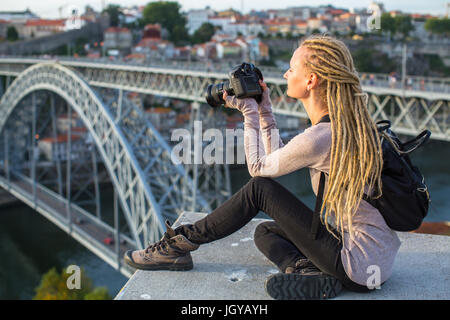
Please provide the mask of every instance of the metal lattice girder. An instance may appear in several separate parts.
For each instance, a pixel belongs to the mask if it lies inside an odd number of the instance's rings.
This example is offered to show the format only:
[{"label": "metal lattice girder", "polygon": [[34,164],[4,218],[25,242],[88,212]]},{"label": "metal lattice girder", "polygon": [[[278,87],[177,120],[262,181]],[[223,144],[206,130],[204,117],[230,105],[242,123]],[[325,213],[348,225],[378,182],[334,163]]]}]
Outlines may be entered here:
[{"label": "metal lattice girder", "polygon": [[[93,59],[82,57],[74,58],[63,56],[48,58],[35,58],[28,56],[25,57],[15,56],[0,58],[0,74],[2,69],[6,72],[17,75],[29,65],[39,63],[51,61],[56,61],[69,66],[76,67],[88,64],[106,64],[116,66],[162,68],[174,70],[209,72],[215,72],[225,74],[230,70],[231,66],[241,63],[241,59],[234,62],[216,61],[200,61],[162,60],[152,59],[144,64],[134,61],[120,61],[122,60],[110,61],[107,57]],[[402,89],[404,85],[407,90],[415,90],[431,92],[435,92],[450,93],[450,78],[438,77],[430,77],[407,75],[405,79],[405,83],[398,81],[393,82],[390,74],[366,73],[360,73],[361,83],[366,86],[389,88]],[[286,70],[281,69],[278,67],[262,66],[258,66],[266,78],[281,78]],[[7,64],[5,67],[1,64]]]},{"label": "metal lattice girder", "polygon": [[31,93],[40,90],[47,90],[55,93],[63,98],[79,116],[91,135],[102,157],[120,201],[131,232],[137,248],[143,248],[146,242],[153,242],[159,239],[164,230],[163,217],[161,208],[165,203],[158,202],[153,193],[152,188],[137,157],[133,151],[133,145],[127,140],[127,135],[116,120],[111,110],[105,106],[97,95],[82,78],[70,69],[54,63],[46,63],[32,66],[19,75],[11,85],[0,101],[0,132],[2,133],[11,114],[22,99]]},{"label": "metal lattice girder", "polygon": [[376,92],[369,94],[369,109],[372,115],[372,118],[376,121],[387,119],[392,122],[392,126],[396,132],[411,135],[415,135],[426,129],[431,130],[433,138],[446,141],[450,141],[450,121],[449,117],[450,111],[450,95],[440,94],[432,94],[404,92],[403,96],[394,95],[388,90],[383,90],[377,89]]},{"label": "metal lattice girder", "polygon": [[[127,90],[141,93],[159,95],[174,98],[204,103],[204,89],[208,84],[221,82],[228,77],[225,73],[202,72],[164,67],[146,67],[123,64],[109,64],[92,61],[85,61],[67,60],[60,63],[76,69],[90,85],[107,88]],[[369,94],[371,103],[375,104],[377,108],[370,107],[375,119],[379,116],[385,117],[383,113],[379,112],[384,99],[389,95],[390,104],[395,103],[402,111],[393,112],[392,117],[387,117],[396,125],[392,128],[401,133],[412,135],[417,135],[423,127],[431,125],[429,129],[433,131],[431,138],[441,140],[450,141],[450,129],[448,121],[450,94],[424,91],[395,89],[370,86],[363,86],[363,90]],[[300,101],[286,96],[286,83],[284,79],[266,77],[265,81],[271,90],[272,108],[274,112],[282,114],[304,118],[309,118]],[[10,59],[2,58],[0,62],[0,74],[16,75],[28,65],[39,62],[39,59]]]},{"label": "metal lattice girder", "polygon": [[[135,156],[143,170],[143,173],[152,190],[152,192],[160,207],[164,217],[174,220],[187,208],[191,208],[194,190],[194,184],[192,180],[181,164],[177,165],[173,164],[171,157],[171,148],[145,115],[144,111],[127,98],[127,94],[120,93],[110,104],[110,108],[116,121],[129,142]],[[201,192],[197,191],[197,210],[209,212],[211,208]],[[109,96],[112,94],[105,92],[101,92],[105,95]]]},{"label": "metal lattice girder", "polygon": [[[231,196],[231,184],[229,168],[227,163],[219,164],[217,163],[207,164],[204,158],[201,163],[196,165],[194,151],[191,155],[191,164],[186,164],[185,168],[188,173],[192,173],[195,185],[195,190],[205,199],[212,208],[217,207],[225,201]],[[195,102],[191,104],[191,113],[189,125],[189,129],[191,133],[191,145],[195,145],[198,138],[205,148],[205,143],[202,138],[205,130],[212,129],[222,128],[221,133],[223,138],[225,135],[224,128],[226,123],[218,123],[216,122],[224,119],[223,115],[219,114],[214,108]],[[194,125],[194,121],[201,122],[201,132],[196,133],[200,135],[197,139],[195,135],[196,131]],[[195,201],[191,211],[198,211],[198,206]]]}]

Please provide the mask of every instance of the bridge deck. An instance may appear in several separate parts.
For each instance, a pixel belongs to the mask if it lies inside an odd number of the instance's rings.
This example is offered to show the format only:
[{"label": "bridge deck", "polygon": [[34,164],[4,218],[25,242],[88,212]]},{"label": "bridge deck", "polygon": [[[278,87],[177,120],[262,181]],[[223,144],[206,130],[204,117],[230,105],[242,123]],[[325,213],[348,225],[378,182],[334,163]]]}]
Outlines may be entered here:
[{"label": "bridge deck", "polygon": [[[42,214],[47,218],[84,245],[89,249],[115,268],[119,268],[122,273],[127,276],[131,275],[131,269],[126,266],[120,266],[123,255],[126,250],[135,249],[126,241],[121,241],[119,245],[119,255],[116,255],[114,242],[107,244],[103,241],[107,238],[114,238],[113,229],[86,212],[74,203],[71,203],[68,211],[66,202],[58,198],[58,196],[42,186],[37,185],[35,191],[35,197],[33,194],[33,186],[29,181],[22,179],[13,179],[9,181],[3,177],[0,177],[0,186],[31,207]],[[69,219],[69,209],[70,210],[70,221]]]},{"label": "bridge deck", "polygon": [[[278,270],[257,249],[252,241],[254,229],[264,219],[254,219],[242,229],[226,238],[215,242],[203,245],[197,250],[192,253],[194,261],[194,269],[186,272],[162,271],[136,271],[116,297],[117,300],[140,299],[170,299],[175,300],[220,299],[238,300],[249,299],[253,300],[270,299],[263,288],[266,277]],[[450,237],[433,235],[409,233],[398,233],[402,243],[400,250],[396,259],[392,276],[379,290],[366,294],[360,294],[347,291],[342,292],[336,299],[450,299]],[[191,223],[205,215],[200,213],[184,213],[177,221],[175,225]]]}]

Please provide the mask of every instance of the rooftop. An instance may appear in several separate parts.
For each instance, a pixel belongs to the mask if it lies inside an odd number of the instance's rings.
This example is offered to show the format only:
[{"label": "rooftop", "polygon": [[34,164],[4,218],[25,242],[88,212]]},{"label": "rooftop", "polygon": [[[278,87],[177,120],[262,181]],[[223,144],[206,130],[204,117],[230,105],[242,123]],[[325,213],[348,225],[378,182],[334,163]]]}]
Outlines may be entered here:
[{"label": "rooftop", "polygon": [[[270,274],[278,272],[277,268],[260,253],[253,241],[253,235],[256,225],[266,220],[262,219],[254,219],[241,229],[228,237],[202,246],[192,253],[194,261],[194,268],[189,271],[137,271],[124,286],[115,299],[119,300],[166,299],[177,300],[181,299],[190,300],[242,300],[246,299],[257,300],[271,299],[264,290],[264,281]],[[400,232],[398,234],[402,244],[396,259],[392,276],[379,290],[366,294],[343,291],[336,299],[387,299],[391,300],[402,299],[450,299],[450,237],[446,236]],[[184,212],[173,226],[187,223],[191,223],[205,216],[203,213]]]},{"label": "rooftop", "polygon": [[58,19],[54,20],[44,19],[31,19],[26,22],[25,26],[59,26],[63,27],[65,24],[65,19]]},{"label": "rooftop", "polygon": [[[67,134],[63,134],[55,137],[47,137],[40,139],[39,143],[40,142],[55,143],[67,143],[68,139],[68,135]],[[71,137],[71,141],[76,141],[81,139],[81,137],[77,135],[72,135]]]},{"label": "rooftop", "polygon": [[131,33],[131,32],[128,28],[122,27],[110,27],[104,31],[106,32],[104,33]]}]

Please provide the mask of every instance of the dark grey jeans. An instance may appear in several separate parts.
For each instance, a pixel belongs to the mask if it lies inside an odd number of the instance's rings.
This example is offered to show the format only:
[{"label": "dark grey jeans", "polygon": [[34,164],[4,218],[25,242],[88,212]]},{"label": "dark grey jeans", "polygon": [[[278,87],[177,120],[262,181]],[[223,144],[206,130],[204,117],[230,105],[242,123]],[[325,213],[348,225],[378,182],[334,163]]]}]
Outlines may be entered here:
[{"label": "dark grey jeans", "polygon": [[325,226],[320,224],[316,240],[310,236],[313,211],[280,184],[271,178],[259,177],[254,177],[244,186],[230,198],[204,218],[193,224],[182,225],[175,230],[177,234],[181,233],[194,243],[202,244],[211,242],[228,236],[241,228],[257,215],[260,210],[272,218],[274,222],[265,222],[257,226],[254,237],[255,243],[259,250],[271,261],[277,265],[282,272],[289,266],[294,266],[296,260],[306,257],[317,267],[324,272],[339,279],[348,290],[360,292],[370,291],[367,287],[359,285],[348,278],[343,268],[340,254],[342,243],[326,230]]}]

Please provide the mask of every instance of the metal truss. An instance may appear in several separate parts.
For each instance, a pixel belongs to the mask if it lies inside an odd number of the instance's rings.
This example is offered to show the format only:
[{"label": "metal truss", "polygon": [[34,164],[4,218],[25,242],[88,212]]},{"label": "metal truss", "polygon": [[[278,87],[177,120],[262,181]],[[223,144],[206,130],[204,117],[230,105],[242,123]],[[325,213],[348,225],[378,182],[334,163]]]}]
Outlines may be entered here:
[{"label": "metal truss", "polygon": [[[208,165],[202,160],[202,164],[195,164],[194,153],[192,153],[191,164],[186,164],[185,168],[187,172],[192,173],[194,184],[194,189],[198,194],[203,196],[207,200],[210,207],[216,208],[231,196],[231,185],[229,167],[225,162],[222,164],[213,163]],[[218,124],[217,121],[223,120],[223,116],[219,116],[214,108],[195,102],[192,103],[191,114],[189,124],[189,129],[191,133],[195,133],[194,121],[201,121],[202,127],[202,132],[197,133],[203,135],[204,131],[212,128],[216,129],[221,128],[222,137],[226,137],[224,131],[225,123]],[[192,134],[192,145],[194,145],[196,137]],[[193,206],[192,211],[198,211]],[[202,141],[203,147],[205,146],[205,142]],[[195,196],[198,197],[197,193]]]},{"label": "metal truss", "polygon": [[[227,74],[220,72],[204,72],[179,68],[163,67],[146,67],[124,64],[110,64],[92,61],[76,60],[64,60],[59,63],[75,68],[91,86],[124,90],[204,103],[204,89],[208,84],[221,82],[227,78]],[[449,120],[448,122],[450,94],[442,92],[437,92],[413,90],[405,90],[393,88],[377,87],[369,84],[363,88],[369,95],[370,107],[375,120],[385,116],[394,123],[393,129],[399,132],[410,135],[417,135],[425,126],[434,132],[430,138],[450,141]],[[266,77],[265,80],[271,90],[271,95],[274,113],[306,118],[307,115],[300,101],[285,96],[286,86],[286,81],[282,79]],[[0,62],[0,75],[18,75],[27,66],[41,60],[35,59],[10,59],[2,58]],[[448,81],[444,80],[444,88],[447,92]],[[389,102],[383,103],[387,98]]]},{"label": "metal truss", "polygon": [[152,193],[161,209],[162,215],[170,220],[174,221],[182,211],[189,209],[196,211],[210,212],[211,208],[201,191],[195,188],[195,183],[182,165],[175,165],[171,159],[171,148],[167,142],[148,119],[141,108],[135,105],[132,101],[127,98],[127,93],[120,90],[101,90],[102,96],[109,97],[109,107],[116,122],[121,128],[123,133],[129,142],[134,155],[143,170],[143,173],[152,190]]},{"label": "metal truss", "polygon": [[163,222],[165,215],[176,214],[181,195],[180,191],[176,189],[178,185],[177,181],[184,179],[186,175],[182,166],[174,167],[170,161],[164,161],[165,157],[170,159],[170,151],[168,147],[149,124],[141,123],[143,118],[138,109],[126,100],[110,108],[105,105],[87,83],[82,80],[76,72],[57,64],[50,63],[33,66],[20,74],[10,86],[0,101],[0,131],[2,135],[11,134],[8,130],[4,130],[11,115],[20,101],[31,93],[41,90],[50,91],[62,97],[79,116],[90,134],[94,142],[108,172],[125,216],[136,248],[143,248],[147,242],[157,241],[165,230]]},{"label": "metal truss", "polygon": [[[0,65],[3,62],[17,64],[32,64],[41,63],[47,61],[57,61],[61,63],[77,67],[81,64],[105,64],[109,65],[141,68],[145,67],[152,68],[163,68],[173,70],[208,72],[212,72],[225,74],[235,65],[240,63],[240,60],[233,61],[212,61],[208,60],[204,61],[162,60],[153,59],[143,65],[141,62],[131,61],[124,62],[120,60],[112,61],[105,57],[93,59],[81,57],[75,59],[70,57],[63,56],[48,58],[33,58],[29,56],[13,56],[9,57],[0,58]],[[367,73],[362,72],[360,76],[362,84],[367,86],[413,90],[432,92],[450,93],[450,78],[413,76],[408,74],[405,85],[400,81],[391,82],[391,76],[387,74]],[[278,67],[262,66],[258,66],[266,77],[277,78],[281,78],[286,70],[283,70]]]}]

